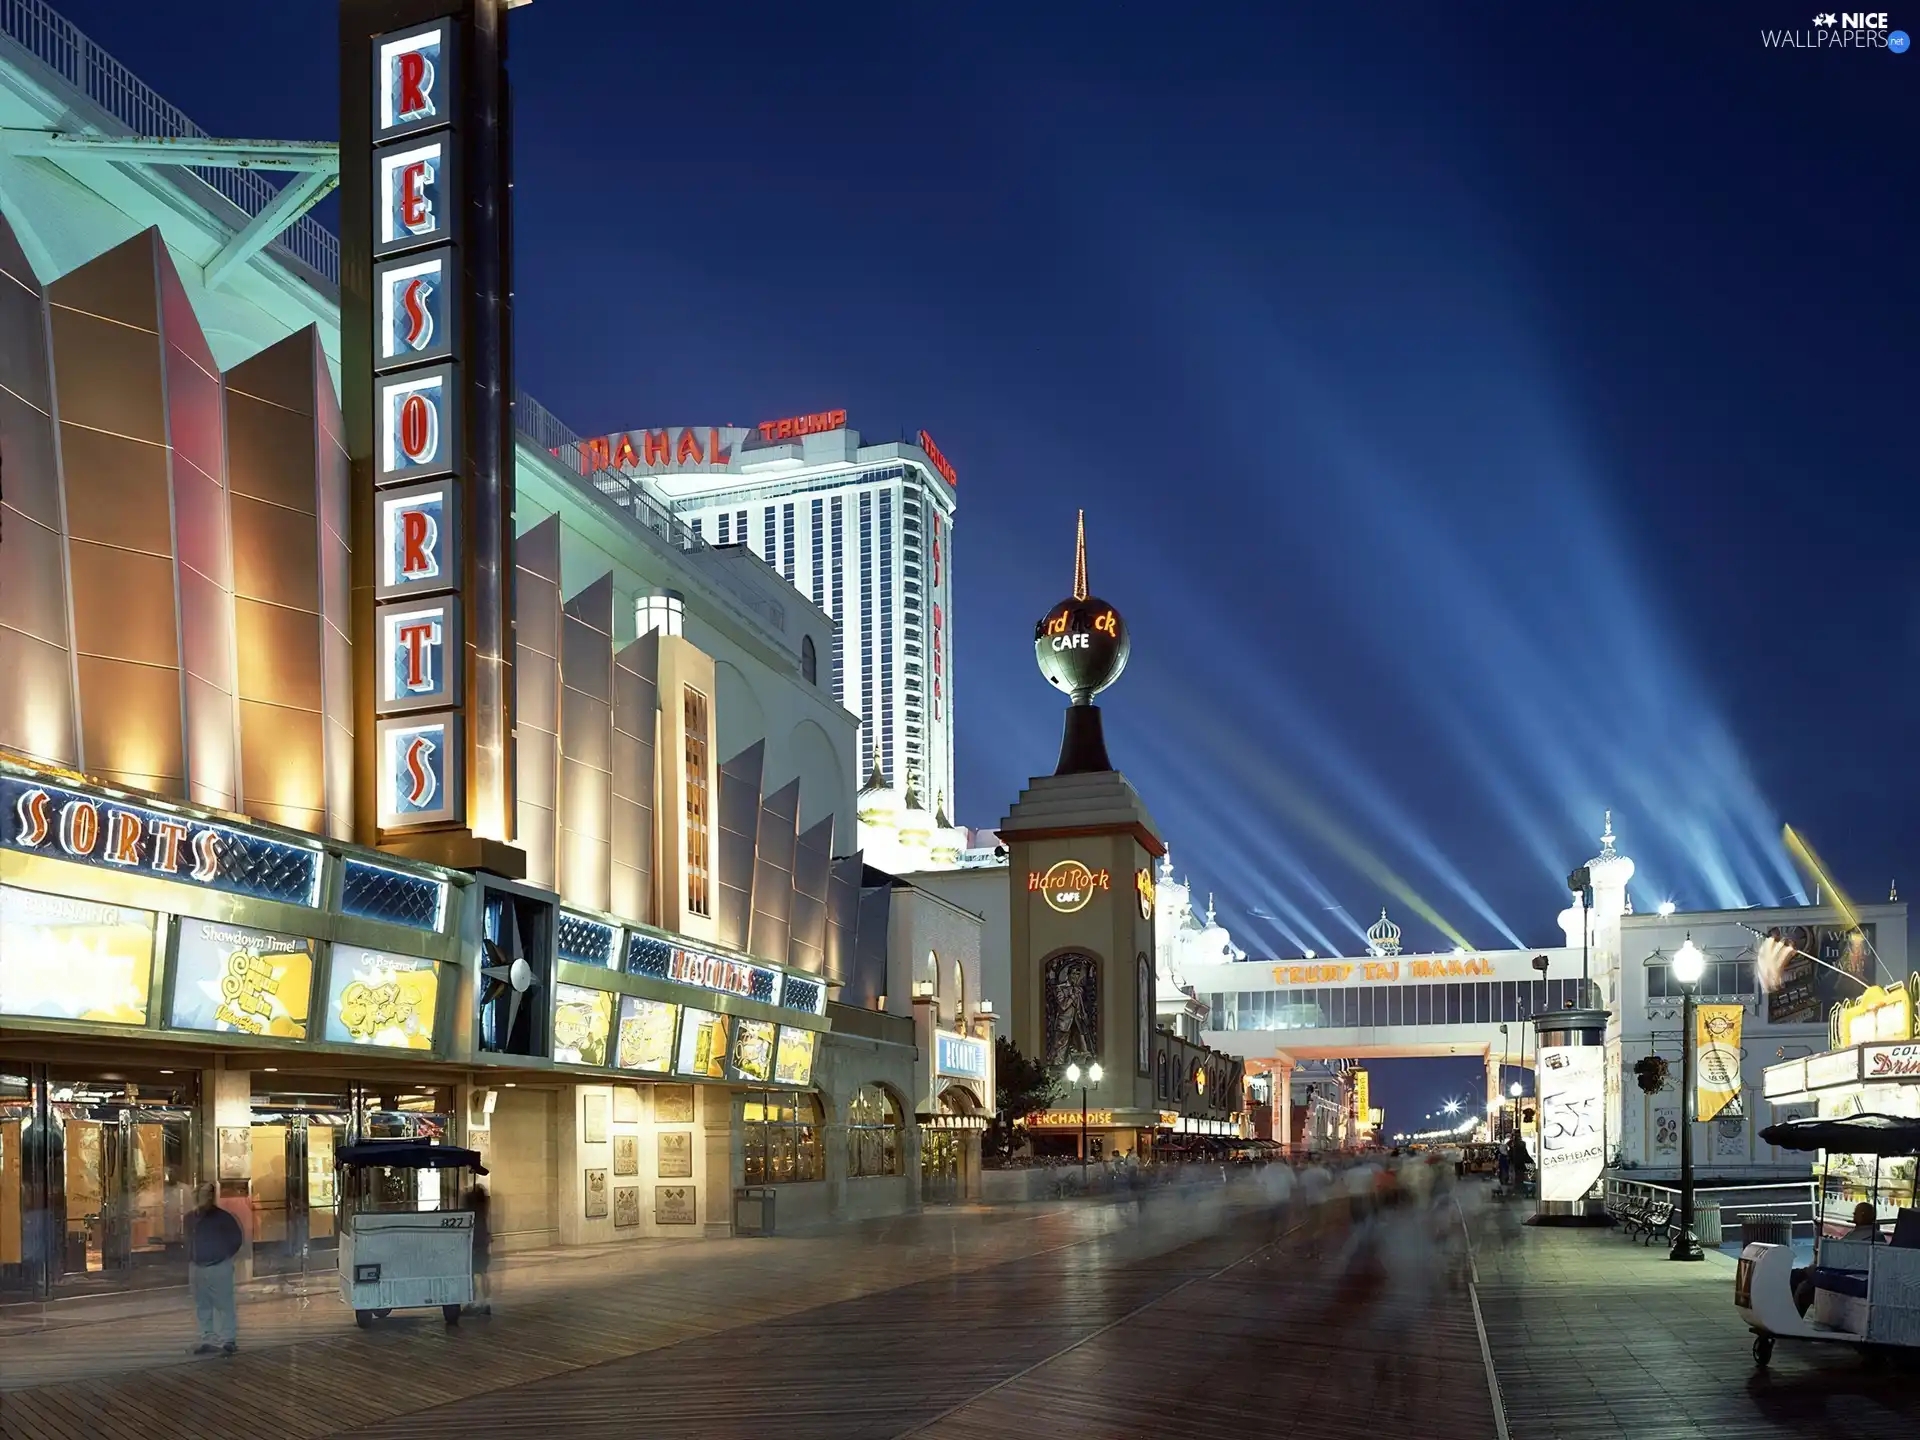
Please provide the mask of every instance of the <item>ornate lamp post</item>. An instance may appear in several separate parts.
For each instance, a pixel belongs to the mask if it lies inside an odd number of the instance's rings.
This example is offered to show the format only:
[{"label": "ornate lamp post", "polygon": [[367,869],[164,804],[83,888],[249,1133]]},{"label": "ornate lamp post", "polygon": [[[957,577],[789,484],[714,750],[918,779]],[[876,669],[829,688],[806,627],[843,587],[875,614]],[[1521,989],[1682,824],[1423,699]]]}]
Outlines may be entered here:
[{"label": "ornate lamp post", "polygon": [[1670,974],[1683,991],[1682,1075],[1683,1113],[1680,1141],[1681,1156],[1680,1211],[1669,1259],[1675,1261],[1703,1261],[1704,1253],[1695,1233],[1695,1186],[1693,1143],[1696,1080],[1695,1075],[1694,1018],[1698,986],[1704,973],[1705,957],[1689,935],[1671,960]]},{"label": "ornate lamp post", "polygon": [[1082,1186],[1084,1192],[1088,1154],[1088,1085],[1098,1085],[1103,1076],[1102,1068],[1097,1060],[1091,1063],[1084,1073],[1077,1062],[1068,1064],[1065,1074],[1070,1085],[1080,1085],[1082,1093],[1082,1116],[1080,1134],[1080,1154]]}]

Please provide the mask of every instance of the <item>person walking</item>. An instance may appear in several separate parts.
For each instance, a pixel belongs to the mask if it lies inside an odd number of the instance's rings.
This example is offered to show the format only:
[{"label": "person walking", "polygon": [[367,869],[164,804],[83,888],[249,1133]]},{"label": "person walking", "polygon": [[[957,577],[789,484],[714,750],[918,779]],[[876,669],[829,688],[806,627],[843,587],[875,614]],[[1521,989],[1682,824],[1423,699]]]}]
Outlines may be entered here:
[{"label": "person walking", "polygon": [[239,1222],[218,1204],[217,1186],[207,1182],[197,1188],[197,1206],[188,1216],[186,1226],[189,1279],[200,1336],[190,1353],[203,1355],[221,1352],[230,1356],[237,1350],[237,1323],[234,1260],[244,1240]]},{"label": "person walking", "polygon": [[474,1299],[470,1308],[473,1313],[491,1315],[490,1256],[491,1243],[490,1198],[485,1187],[474,1185],[466,1195],[466,1205],[474,1214],[472,1249],[473,1253]]}]

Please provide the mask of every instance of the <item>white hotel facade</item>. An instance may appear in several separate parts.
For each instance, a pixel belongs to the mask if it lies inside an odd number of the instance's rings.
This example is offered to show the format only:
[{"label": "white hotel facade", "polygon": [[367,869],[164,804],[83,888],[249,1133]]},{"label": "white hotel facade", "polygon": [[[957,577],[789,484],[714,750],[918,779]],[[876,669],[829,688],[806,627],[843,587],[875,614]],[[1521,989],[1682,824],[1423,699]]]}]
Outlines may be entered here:
[{"label": "white hotel facade", "polygon": [[889,789],[911,792],[921,809],[945,818],[954,811],[952,712],[952,548],[956,498],[954,470],[923,430],[917,439],[867,443],[838,410],[745,426],[669,427],[618,433],[586,443],[585,466],[604,493],[626,508],[635,508],[634,489],[709,545],[751,553],[835,621],[831,654],[802,654],[802,670],[860,718],[859,760],[863,782],[877,767]]}]

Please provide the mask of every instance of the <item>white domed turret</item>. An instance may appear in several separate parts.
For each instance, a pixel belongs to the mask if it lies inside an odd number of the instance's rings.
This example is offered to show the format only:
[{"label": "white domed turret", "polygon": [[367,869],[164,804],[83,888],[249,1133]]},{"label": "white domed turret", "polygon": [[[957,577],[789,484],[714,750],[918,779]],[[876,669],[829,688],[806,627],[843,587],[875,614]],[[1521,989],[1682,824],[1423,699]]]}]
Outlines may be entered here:
[{"label": "white domed turret", "polygon": [[1605,812],[1605,821],[1600,853],[1588,862],[1590,882],[1595,891],[1595,910],[1606,908],[1600,904],[1600,893],[1606,891],[1624,897],[1628,885],[1635,873],[1636,868],[1632,859],[1616,851],[1610,809]]},{"label": "white domed turret", "polygon": [[1389,920],[1386,909],[1383,905],[1378,921],[1365,933],[1371,954],[1384,957],[1400,955],[1401,950],[1401,929]]}]

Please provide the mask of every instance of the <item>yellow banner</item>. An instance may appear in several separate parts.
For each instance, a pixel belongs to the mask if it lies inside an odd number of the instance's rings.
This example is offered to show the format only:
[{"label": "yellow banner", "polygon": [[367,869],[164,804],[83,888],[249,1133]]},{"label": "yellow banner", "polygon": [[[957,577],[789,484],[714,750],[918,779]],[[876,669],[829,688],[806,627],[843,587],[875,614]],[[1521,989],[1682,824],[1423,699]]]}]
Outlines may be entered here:
[{"label": "yellow banner", "polygon": [[1371,1115],[1368,1071],[1357,1068],[1353,1073],[1354,1101],[1356,1124],[1361,1128],[1371,1128]]},{"label": "yellow banner", "polygon": [[1697,1007],[1695,1040],[1697,1058],[1696,1119],[1710,1122],[1737,1101],[1741,1090],[1741,1039],[1744,1007],[1737,1004],[1704,1004]]}]

